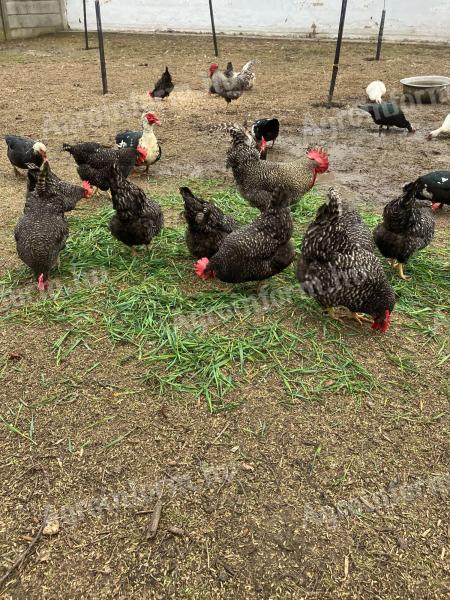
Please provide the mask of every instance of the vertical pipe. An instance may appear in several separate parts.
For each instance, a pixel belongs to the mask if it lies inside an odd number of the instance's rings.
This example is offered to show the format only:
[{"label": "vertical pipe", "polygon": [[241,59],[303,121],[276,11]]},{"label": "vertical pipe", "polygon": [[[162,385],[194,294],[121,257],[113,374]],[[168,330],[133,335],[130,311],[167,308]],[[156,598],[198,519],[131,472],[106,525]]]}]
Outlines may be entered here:
[{"label": "vertical pipe", "polygon": [[87,25],[87,15],[86,0],[83,0],[83,8],[84,22],[85,42],[85,50],[89,50],[88,30]]},{"label": "vertical pipe", "polygon": [[381,52],[383,37],[385,21],[386,14],[386,10],[384,9],[383,9],[382,14],[380,25],[378,40],[378,42],[375,61],[379,61],[380,60]]},{"label": "vertical pipe", "polygon": [[331,107],[338,72],[339,68],[339,64],[340,56],[343,34],[346,12],[347,6],[347,0],[342,0],[341,14],[337,42],[336,47],[335,58],[333,68],[332,75],[329,92],[328,101],[328,107]]},{"label": "vertical pipe", "polygon": [[217,57],[219,56],[217,40],[215,27],[214,16],[212,1],[213,0],[209,0],[209,5],[211,21],[211,24],[213,39],[215,56]]},{"label": "vertical pipe", "polygon": [[104,48],[104,43],[102,27],[100,7],[99,0],[95,0],[95,6],[97,23],[97,27],[99,46],[99,50],[101,70],[102,81],[103,89],[103,94],[108,94],[107,78],[105,57]]}]

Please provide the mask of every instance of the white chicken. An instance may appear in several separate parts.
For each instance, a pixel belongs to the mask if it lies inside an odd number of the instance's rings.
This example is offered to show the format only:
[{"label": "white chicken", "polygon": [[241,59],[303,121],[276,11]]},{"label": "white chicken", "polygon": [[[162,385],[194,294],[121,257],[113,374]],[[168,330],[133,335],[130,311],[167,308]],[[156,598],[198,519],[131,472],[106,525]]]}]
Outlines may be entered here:
[{"label": "white chicken", "polygon": [[428,139],[433,139],[437,137],[441,134],[445,134],[450,135],[450,114],[448,114],[443,123],[442,126],[435,130],[430,132]]},{"label": "white chicken", "polygon": [[366,93],[370,101],[380,104],[384,95],[386,94],[386,87],[384,83],[380,79],[372,82],[368,85],[366,89]]}]

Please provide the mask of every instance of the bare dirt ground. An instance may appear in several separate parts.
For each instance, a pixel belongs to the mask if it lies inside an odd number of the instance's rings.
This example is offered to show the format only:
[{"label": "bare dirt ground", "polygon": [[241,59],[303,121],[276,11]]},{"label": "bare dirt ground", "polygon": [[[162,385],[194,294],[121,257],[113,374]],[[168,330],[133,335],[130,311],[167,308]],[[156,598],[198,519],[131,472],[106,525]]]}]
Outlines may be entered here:
[{"label": "bare dirt ground", "polygon": [[[448,420],[448,373],[434,361],[436,349],[421,340],[399,337],[369,341],[358,332],[348,342],[359,351],[359,361],[376,372],[389,391],[358,401],[345,393],[323,395],[319,402],[286,404],[284,392],[276,378],[252,379],[251,372],[233,396],[239,409],[210,416],[204,402],[183,394],[164,396],[146,384],[128,346],[115,346],[100,336],[91,347],[81,347],[56,366],[53,341],[65,332],[64,325],[48,327],[37,322],[35,326],[3,329],[0,341],[0,415],[14,403],[19,423],[22,408],[39,404],[39,419],[31,425],[38,434],[34,443],[0,426],[2,497],[0,508],[0,578],[36,533],[46,504],[63,511],[59,533],[40,542],[36,552],[4,586],[1,598],[164,598],[365,599],[444,599],[448,593]],[[345,44],[335,98],[344,108],[328,110],[315,105],[326,98],[334,51],[332,43],[316,41],[220,38],[221,63],[231,59],[236,66],[256,57],[256,89],[227,109],[223,100],[207,96],[206,69],[213,59],[211,39],[199,36],[106,35],[110,95],[101,97],[97,51],[83,52],[81,35],[54,36],[0,45],[0,71],[2,78],[0,133],[26,134],[46,142],[54,171],[71,181],[78,179],[71,157],[59,151],[63,142],[90,140],[111,144],[117,131],[138,126],[141,110],[152,107],[163,122],[157,132],[164,154],[142,186],[160,197],[190,179],[215,180],[216,187],[233,184],[224,166],[227,141],[218,124],[275,115],[281,120],[281,135],[270,159],[283,160],[302,154],[309,144],[324,145],[330,151],[331,169],[319,185],[337,184],[353,202],[379,209],[397,193],[401,184],[429,170],[449,169],[449,140],[426,141],[427,133],[441,124],[450,105],[409,106],[404,109],[418,132],[409,138],[404,132],[381,136],[368,116],[357,120],[349,110],[365,100],[363,91],[370,80],[383,78],[392,97],[401,93],[399,78],[417,74],[448,74],[448,47],[385,44],[380,64],[365,60],[375,52],[372,44]],[[19,266],[11,233],[23,206],[24,182],[14,177],[4,151],[0,157],[0,258],[2,271]],[[151,103],[145,94],[167,63],[173,75],[177,90],[167,102]],[[384,359],[384,350],[412,361],[415,368],[395,367]],[[448,211],[439,215],[437,243],[447,244]],[[157,534],[149,535],[158,495],[164,502]],[[85,202],[82,211],[95,212],[97,205]]]}]

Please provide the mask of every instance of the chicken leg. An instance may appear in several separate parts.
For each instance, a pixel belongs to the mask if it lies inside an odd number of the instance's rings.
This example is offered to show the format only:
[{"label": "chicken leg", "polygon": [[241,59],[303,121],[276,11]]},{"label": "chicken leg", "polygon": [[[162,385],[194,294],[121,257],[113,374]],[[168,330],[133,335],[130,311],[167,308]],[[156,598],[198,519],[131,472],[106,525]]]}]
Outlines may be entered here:
[{"label": "chicken leg", "polygon": [[405,275],[403,269],[403,263],[395,263],[393,266],[393,267],[398,273],[399,277],[403,280],[408,280],[412,278],[410,277]]}]

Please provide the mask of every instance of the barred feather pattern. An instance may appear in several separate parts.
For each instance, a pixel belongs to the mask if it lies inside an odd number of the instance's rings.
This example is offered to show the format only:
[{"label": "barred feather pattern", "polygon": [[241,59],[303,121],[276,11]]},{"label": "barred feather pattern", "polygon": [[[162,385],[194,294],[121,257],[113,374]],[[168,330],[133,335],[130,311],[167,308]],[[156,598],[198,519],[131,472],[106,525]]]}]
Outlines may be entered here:
[{"label": "barred feather pattern", "polygon": [[[46,194],[50,195],[59,196],[63,202],[64,212],[69,212],[75,209],[79,201],[85,197],[85,190],[83,187],[72,184],[61,179],[54,173],[52,172],[49,166],[45,186]],[[29,169],[28,174],[29,188],[36,185],[39,172],[39,169]]]},{"label": "barred feather pattern", "polygon": [[191,254],[197,258],[207,257],[209,258],[217,252],[223,241],[228,235],[238,227],[237,221],[233,218],[225,214],[219,207],[208,201],[195,196],[188,187],[180,188],[180,192],[184,201],[184,216],[187,224],[186,237],[185,236],[187,246]]},{"label": "barred feather pattern", "polygon": [[355,218],[355,210],[343,205],[339,195],[332,188],[329,193],[329,202],[319,208],[314,222],[308,227],[303,240],[297,267],[297,277],[304,291],[326,308],[344,306],[353,312],[362,312],[371,315],[380,322],[384,320],[386,310],[392,311],[395,303],[394,292],[386,277],[380,261],[371,250],[372,242],[369,242],[365,226],[360,219]]},{"label": "barred feather pattern", "polygon": [[253,223],[240,227],[228,235],[215,255],[211,258],[207,267],[207,272],[214,272],[217,277],[224,282],[235,283],[263,280],[273,276],[282,271],[294,260],[294,248],[290,240],[293,230],[293,222],[287,195],[283,190],[277,189],[272,195],[271,203]]},{"label": "barred feather pattern", "polygon": [[238,191],[246,199],[250,205],[262,210],[271,202],[272,192],[280,186],[288,196],[290,204],[296,204],[302,196],[310,190],[314,181],[314,172],[316,165],[315,161],[306,156],[290,163],[277,163],[260,160],[260,156],[251,134],[242,127],[236,126],[230,130],[232,141],[227,154],[226,168],[231,168]]},{"label": "barred feather pattern", "polygon": [[374,239],[380,251],[385,257],[395,259],[404,265],[415,252],[424,248],[430,244],[434,236],[435,226],[435,220],[433,212],[429,206],[421,206],[415,197],[420,185],[420,181],[408,185],[402,195],[386,205],[383,212],[383,222],[378,225],[374,232]]},{"label": "barred feather pattern", "polygon": [[19,219],[14,232],[18,256],[33,272],[37,279],[41,273],[46,281],[52,268],[56,265],[59,254],[64,247],[69,234],[68,224],[64,215],[65,210],[63,198],[59,195],[52,192],[52,184],[49,178],[49,163],[45,163],[35,180],[36,174],[30,175],[32,179],[29,183],[24,213]]},{"label": "barred feather pattern", "polygon": [[162,210],[159,204],[147,197],[143,190],[125,178],[122,174],[118,164],[114,164],[110,169],[109,180],[113,206],[116,212],[110,222],[110,229],[113,236],[127,246],[148,245],[155,235],[159,233],[163,227],[164,221]]},{"label": "barred feather pattern", "polygon": [[109,183],[111,168],[113,164],[117,163],[121,174],[125,177],[128,177],[134,168],[138,155],[137,149],[132,147],[128,148],[108,148],[94,142],[87,142],[75,146],[63,145],[64,150],[70,152],[78,165],[77,171],[81,179],[87,181],[93,186],[97,187],[103,191],[109,190]]}]

